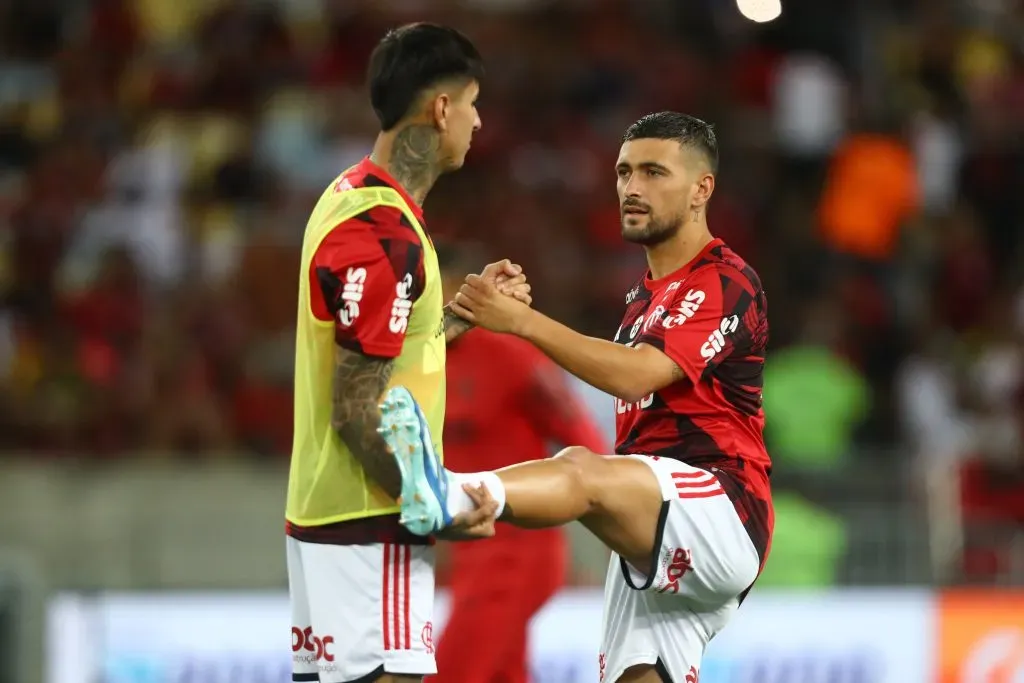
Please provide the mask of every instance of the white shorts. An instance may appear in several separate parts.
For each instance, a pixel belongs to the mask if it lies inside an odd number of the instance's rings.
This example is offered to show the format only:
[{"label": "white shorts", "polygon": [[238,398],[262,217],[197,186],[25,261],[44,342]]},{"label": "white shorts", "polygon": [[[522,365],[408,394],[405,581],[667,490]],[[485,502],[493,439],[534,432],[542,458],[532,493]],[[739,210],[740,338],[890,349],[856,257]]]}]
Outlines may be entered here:
[{"label": "white shorts", "polygon": [[436,673],[432,629],[434,601],[434,551],[433,547],[386,544],[356,545],[332,545],[303,542],[287,537],[287,563],[292,621],[293,682],[361,683],[375,680],[383,674],[429,675]]},{"label": "white shorts", "polygon": [[717,480],[714,469],[709,472],[673,460],[628,455],[649,465],[660,482],[664,503],[658,525],[651,576],[644,576],[613,552],[606,579],[602,645],[599,660],[602,682],[613,683],[630,667],[642,664],[656,665],[666,683],[696,683],[706,644],[724,627],[738,607],[741,594],[751,586],[759,572],[760,558],[732,503]]}]

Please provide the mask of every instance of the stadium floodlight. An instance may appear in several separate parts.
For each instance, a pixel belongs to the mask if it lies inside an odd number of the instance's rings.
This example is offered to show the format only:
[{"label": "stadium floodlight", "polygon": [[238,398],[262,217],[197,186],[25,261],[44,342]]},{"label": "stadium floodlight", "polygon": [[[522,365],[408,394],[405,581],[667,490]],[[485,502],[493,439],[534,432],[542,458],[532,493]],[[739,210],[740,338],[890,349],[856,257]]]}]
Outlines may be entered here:
[{"label": "stadium floodlight", "polygon": [[748,19],[758,23],[764,23],[769,22],[779,17],[782,11],[782,7],[781,0],[737,0],[737,6],[741,14]]}]

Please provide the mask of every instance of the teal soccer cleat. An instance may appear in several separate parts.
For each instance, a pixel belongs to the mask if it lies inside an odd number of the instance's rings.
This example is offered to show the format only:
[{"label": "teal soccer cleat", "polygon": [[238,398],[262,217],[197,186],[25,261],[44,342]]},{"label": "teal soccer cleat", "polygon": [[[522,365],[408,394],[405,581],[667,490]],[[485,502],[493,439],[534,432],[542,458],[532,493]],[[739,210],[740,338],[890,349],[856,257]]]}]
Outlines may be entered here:
[{"label": "teal soccer cleat", "polygon": [[437,532],[451,524],[452,518],[447,509],[448,473],[442,465],[432,444],[430,431],[426,419],[411,393],[404,387],[398,386],[389,390],[381,404],[382,414],[380,432],[396,460],[402,475],[400,523],[413,533],[424,537]]}]

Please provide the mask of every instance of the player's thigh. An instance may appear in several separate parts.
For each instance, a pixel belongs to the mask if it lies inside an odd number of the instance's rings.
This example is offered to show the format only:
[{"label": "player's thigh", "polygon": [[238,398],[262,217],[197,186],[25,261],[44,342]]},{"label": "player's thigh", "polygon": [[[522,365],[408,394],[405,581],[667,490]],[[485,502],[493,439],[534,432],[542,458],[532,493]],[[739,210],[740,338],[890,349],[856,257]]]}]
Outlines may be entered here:
[{"label": "player's thigh", "polygon": [[580,519],[581,523],[613,551],[626,557],[642,559],[648,557],[652,551],[663,500],[658,480],[649,467],[631,457],[613,455],[609,456],[596,454],[583,447],[572,447],[564,450],[557,456],[573,464],[580,485],[590,502],[590,511]]},{"label": "player's thigh", "polygon": [[652,469],[661,487],[664,503],[658,523],[652,553],[645,568],[613,555],[606,582],[606,615],[604,645],[609,667],[616,667],[607,677],[612,680],[631,666],[650,665],[662,670],[670,681],[696,681],[706,644],[727,625],[739,605],[739,596],[755,581],[761,560],[733,504],[722,487],[717,474],[674,461],[636,456],[637,460]]},{"label": "player's thigh", "polygon": [[[438,676],[433,679],[440,683],[472,683],[477,680],[487,680],[488,674],[492,674],[499,669],[503,654],[504,644],[496,631],[505,625],[503,615],[497,614],[485,603],[461,601],[456,598],[452,606],[452,611],[441,635],[437,648],[437,658]],[[481,628],[487,632],[487,637],[481,637]]]},{"label": "player's thigh", "polygon": [[677,596],[698,612],[714,611],[736,598],[751,586],[759,573],[760,557],[735,507],[715,473],[672,460],[633,456],[653,471],[659,482],[665,503],[657,527],[651,555],[645,567],[626,561],[620,561],[623,578],[630,587],[658,595]]},{"label": "player's thigh", "polygon": [[[318,673],[320,683],[344,683],[355,680],[380,680],[383,675],[402,676],[415,680],[436,672],[432,639],[432,627],[434,594],[433,549],[427,546],[380,544],[343,546],[305,543],[289,539],[289,556],[299,558],[289,564],[290,578],[297,566],[301,568],[302,597],[293,590],[293,599],[304,597],[305,611],[293,607],[293,616],[308,616],[308,623],[294,623],[292,633],[293,667],[296,674]],[[297,577],[289,581],[294,588],[301,582]]]},{"label": "player's thigh", "polygon": [[528,632],[529,620],[520,628],[512,630],[506,635],[506,641],[504,649],[504,654],[499,673],[495,678],[495,683],[527,683],[529,679],[529,667]]},{"label": "player's thigh", "polygon": [[[523,670],[530,619],[541,602],[531,597],[529,587],[516,575],[509,575],[498,568],[487,577],[480,576],[470,584],[452,586],[452,610],[439,643],[437,656],[438,674],[436,681],[458,683],[494,683],[505,680],[522,680],[524,676],[505,676]],[[487,637],[481,637],[481,628],[487,629]]]},{"label": "player's thigh", "polygon": [[[446,625],[438,650],[437,662],[438,674],[430,679],[439,683],[526,683],[527,634],[528,620],[520,620],[519,615],[506,613],[496,610],[478,610],[472,620],[472,628],[467,628],[465,622],[457,625],[450,623]],[[481,636],[481,627],[487,630],[487,637]]]}]

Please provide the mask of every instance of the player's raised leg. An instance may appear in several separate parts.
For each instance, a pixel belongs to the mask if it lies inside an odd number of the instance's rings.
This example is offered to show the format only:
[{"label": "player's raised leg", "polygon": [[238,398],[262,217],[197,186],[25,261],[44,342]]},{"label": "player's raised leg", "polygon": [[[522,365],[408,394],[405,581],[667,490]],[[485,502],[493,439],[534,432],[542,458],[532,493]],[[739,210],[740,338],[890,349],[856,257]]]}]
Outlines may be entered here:
[{"label": "player's raised leg", "polygon": [[649,466],[636,457],[598,455],[583,447],[569,447],[552,459],[531,461],[490,472],[459,474],[445,470],[434,452],[428,426],[411,395],[405,388],[397,387],[389,391],[382,406],[382,432],[398,461],[403,477],[401,506],[403,524],[413,532],[424,535],[440,531],[451,524],[455,515],[475,509],[475,504],[461,486],[483,482],[498,503],[500,519],[524,528],[539,528],[563,525],[578,520],[612,550],[625,558],[638,570],[645,573],[649,570],[656,541],[657,528],[664,501],[659,481]]},{"label": "player's raised leg", "polygon": [[[468,483],[484,481],[495,496],[504,496],[504,505],[499,518],[521,527],[534,528],[561,525],[578,520],[615,552],[626,558],[640,570],[645,572],[654,548],[657,525],[663,502],[658,480],[649,467],[635,457],[597,454],[583,447],[569,447],[553,458],[514,465],[492,473],[501,486],[495,486],[495,481],[481,475],[455,475],[456,481]],[[458,511],[467,504],[460,497],[465,494],[460,487],[450,493],[452,507]]]}]

